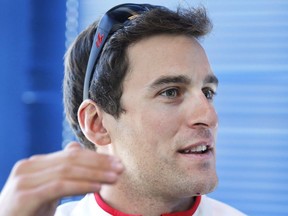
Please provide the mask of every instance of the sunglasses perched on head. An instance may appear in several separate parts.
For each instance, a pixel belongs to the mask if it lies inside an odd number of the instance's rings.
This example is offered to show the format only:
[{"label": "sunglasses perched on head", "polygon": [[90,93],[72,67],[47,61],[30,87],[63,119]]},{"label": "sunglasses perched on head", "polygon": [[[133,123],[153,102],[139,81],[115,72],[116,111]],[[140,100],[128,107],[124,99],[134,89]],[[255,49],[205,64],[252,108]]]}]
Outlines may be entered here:
[{"label": "sunglasses perched on head", "polygon": [[123,24],[127,21],[136,16],[152,9],[160,7],[161,6],[157,6],[146,4],[136,4],[128,3],[126,4],[122,4],[114,7],[107,11],[101,19],[98,24],[97,30],[94,37],[92,47],[90,53],[86,71],[85,76],[83,91],[83,100],[88,99],[89,97],[89,90],[91,81],[94,73],[94,69],[100,54],[107,40],[109,35],[111,35],[114,24]]}]

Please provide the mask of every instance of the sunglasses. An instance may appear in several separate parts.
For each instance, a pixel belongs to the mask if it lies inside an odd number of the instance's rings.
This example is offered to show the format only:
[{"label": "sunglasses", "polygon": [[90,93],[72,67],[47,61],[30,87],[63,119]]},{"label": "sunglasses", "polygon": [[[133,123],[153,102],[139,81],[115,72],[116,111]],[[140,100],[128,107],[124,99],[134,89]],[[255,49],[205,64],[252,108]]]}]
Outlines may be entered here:
[{"label": "sunglasses", "polygon": [[86,70],[83,91],[83,100],[88,99],[89,97],[89,89],[92,77],[94,73],[94,69],[100,54],[107,40],[109,35],[113,34],[112,30],[114,25],[119,24],[123,24],[127,21],[138,15],[142,14],[152,9],[158,8],[161,6],[156,6],[148,4],[140,4],[126,3],[128,4],[123,4],[115,6],[105,13],[103,17],[100,20],[98,24],[97,30],[94,37],[92,47],[90,53],[88,62]]}]

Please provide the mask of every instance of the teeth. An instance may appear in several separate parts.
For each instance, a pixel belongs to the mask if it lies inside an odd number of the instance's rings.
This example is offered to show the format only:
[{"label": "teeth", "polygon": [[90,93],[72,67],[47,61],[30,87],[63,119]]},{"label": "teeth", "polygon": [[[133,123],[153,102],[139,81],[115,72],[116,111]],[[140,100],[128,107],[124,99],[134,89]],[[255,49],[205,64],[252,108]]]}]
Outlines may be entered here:
[{"label": "teeth", "polygon": [[201,146],[193,147],[194,148],[184,150],[184,153],[188,154],[189,153],[197,153],[206,151],[208,148],[206,145],[199,145]]}]

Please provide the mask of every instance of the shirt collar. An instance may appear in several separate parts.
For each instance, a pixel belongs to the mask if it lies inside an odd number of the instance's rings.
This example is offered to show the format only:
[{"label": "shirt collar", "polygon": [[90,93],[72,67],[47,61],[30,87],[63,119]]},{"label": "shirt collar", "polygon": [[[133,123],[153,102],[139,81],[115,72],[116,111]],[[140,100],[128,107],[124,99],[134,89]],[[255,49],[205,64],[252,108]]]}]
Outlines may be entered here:
[{"label": "shirt collar", "polygon": [[[142,215],[126,214],[115,209],[114,209],[106,203],[104,201],[98,193],[95,193],[94,195],[97,203],[103,210],[110,214],[114,216],[140,216]],[[199,205],[201,200],[201,196],[196,196],[195,199],[195,201],[193,205],[189,210],[180,212],[170,213],[166,213],[160,215],[162,216],[193,216],[193,215],[196,211]]]}]

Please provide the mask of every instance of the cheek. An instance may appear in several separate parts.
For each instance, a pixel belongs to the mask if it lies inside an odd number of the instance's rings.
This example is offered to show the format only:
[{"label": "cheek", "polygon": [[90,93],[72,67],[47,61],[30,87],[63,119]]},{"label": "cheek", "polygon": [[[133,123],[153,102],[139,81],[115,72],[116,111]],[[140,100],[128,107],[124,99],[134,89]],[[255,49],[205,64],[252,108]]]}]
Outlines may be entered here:
[{"label": "cheek", "polygon": [[171,139],[179,130],[179,128],[181,124],[181,118],[175,113],[167,112],[163,112],[163,110],[159,111],[150,112],[149,117],[147,112],[146,115],[142,115],[139,121],[141,125],[139,125],[139,128],[141,128],[141,131],[145,132],[145,137],[155,141],[162,142],[166,140],[171,140]]}]

